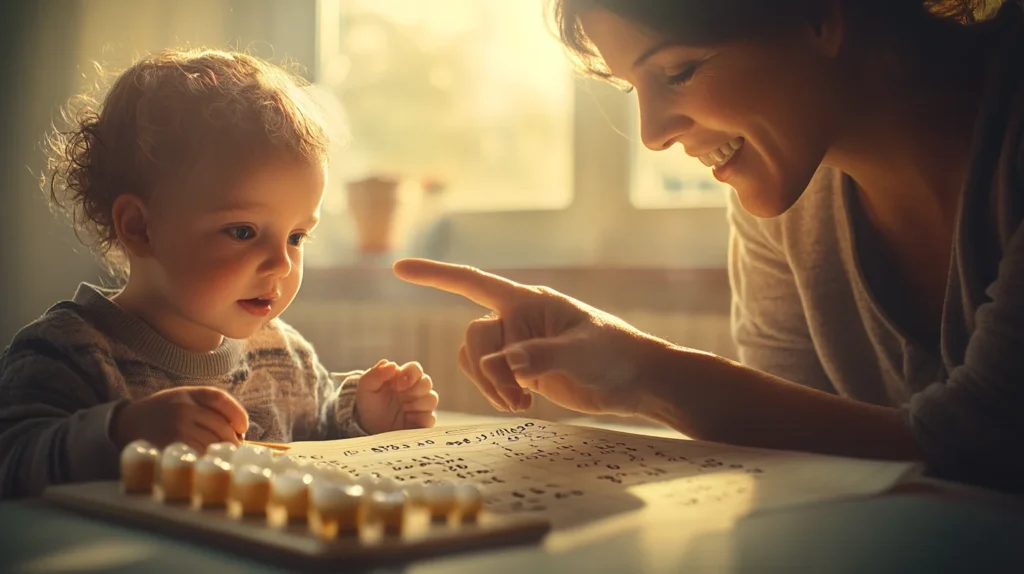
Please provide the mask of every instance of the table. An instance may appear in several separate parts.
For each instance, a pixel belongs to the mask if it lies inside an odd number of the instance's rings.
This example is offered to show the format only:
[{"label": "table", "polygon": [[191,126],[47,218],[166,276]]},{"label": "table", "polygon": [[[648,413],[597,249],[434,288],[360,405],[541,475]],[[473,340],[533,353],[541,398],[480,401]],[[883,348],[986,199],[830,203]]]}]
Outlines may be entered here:
[{"label": "table", "polygon": [[[672,531],[652,540],[649,532],[615,532],[598,541],[563,550],[535,547],[494,550],[415,563],[397,571],[419,574],[582,572],[701,572],[757,573],[834,572],[910,573],[921,572],[1024,572],[1024,512],[1019,511],[1020,500],[987,496],[949,496],[939,492],[905,492],[862,500],[837,502],[771,512],[748,517],[728,531],[704,534],[685,541],[675,539]],[[95,520],[46,506],[42,500],[0,503],[0,573],[112,572],[277,573],[282,570],[213,549]],[[445,425],[482,421],[479,417],[440,416]]]}]

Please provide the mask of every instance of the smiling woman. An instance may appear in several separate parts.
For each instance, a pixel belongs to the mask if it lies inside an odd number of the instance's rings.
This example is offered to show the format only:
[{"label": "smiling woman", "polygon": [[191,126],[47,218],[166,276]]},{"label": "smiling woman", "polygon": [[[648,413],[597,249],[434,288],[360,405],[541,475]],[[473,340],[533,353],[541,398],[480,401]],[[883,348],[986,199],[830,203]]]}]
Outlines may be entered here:
[{"label": "smiling woman", "polygon": [[[886,54],[899,60],[889,72],[907,77],[910,70],[920,70],[922,84],[932,80],[926,69],[946,76],[945,64],[963,54],[947,54],[939,50],[937,20],[929,18],[922,0],[891,2],[829,2],[802,0],[763,2],[739,0],[711,3],[620,2],[615,0],[570,0],[556,4],[556,19],[563,39],[585,71],[636,90],[640,102],[642,140],[648,148],[662,151],[677,143],[711,169],[715,178],[736,188],[748,211],[763,216],[777,215],[792,205],[823,160],[829,143],[850,115],[843,112],[856,104],[851,83],[861,83],[861,74],[881,71],[870,57]],[[974,19],[971,2],[941,2],[935,8],[967,20]],[[907,39],[931,40],[931,53],[910,49]],[[833,29],[835,12],[842,9],[841,28]]]},{"label": "smiling woman", "polygon": [[1024,488],[1023,362],[1018,351],[1024,344],[1024,13],[1018,2],[1006,2],[992,18],[981,18],[995,7],[970,1],[874,0],[554,0],[556,18],[564,42],[586,71],[636,90],[644,145],[660,152],[677,143],[734,188],[730,258],[734,334],[743,365],[657,339],[601,311],[546,288],[525,286],[474,269],[421,261],[399,261],[395,271],[405,280],[459,293],[497,313],[470,324],[459,356],[460,366],[494,404],[515,412],[531,405],[530,390],[566,407],[587,412],[644,415],[699,439],[863,457],[924,459],[936,475],[1012,490]]}]

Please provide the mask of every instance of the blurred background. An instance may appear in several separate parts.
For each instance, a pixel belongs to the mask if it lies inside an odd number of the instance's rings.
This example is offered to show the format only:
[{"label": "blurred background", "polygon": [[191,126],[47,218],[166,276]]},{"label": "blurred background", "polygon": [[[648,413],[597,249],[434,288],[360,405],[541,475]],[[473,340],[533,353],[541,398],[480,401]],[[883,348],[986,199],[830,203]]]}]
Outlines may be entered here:
[{"label": "blurred background", "polygon": [[[200,46],[240,50],[299,69],[336,130],[349,135],[333,154],[322,222],[307,251],[307,273],[302,291],[284,317],[314,343],[323,362],[331,371],[364,368],[383,358],[420,361],[433,376],[446,410],[488,415],[490,408],[458,370],[455,359],[464,326],[485,311],[457,298],[401,284],[390,275],[390,262],[408,254],[474,265],[526,282],[548,285],[604,309],[676,343],[734,356],[728,328],[727,235],[724,204],[728,190],[713,180],[707,169],[678,150],[652,154],[639,143],[635,97],[603,84],[575,76],[547,22],[543,0],[42,0],[4,3],[0,9],[0,232],[1,338],[6,341],[55,302],[70,297],[79,281],[108,282],[69,228],[49,212],[39,183],[45,164],[41,141],[52,122],[60,120],[60,108],[78,91],[103,88],[103,77],[130,64],[139,55],[168,47]],[[543,402],[528,415],[559,420],[572,415]]]}]

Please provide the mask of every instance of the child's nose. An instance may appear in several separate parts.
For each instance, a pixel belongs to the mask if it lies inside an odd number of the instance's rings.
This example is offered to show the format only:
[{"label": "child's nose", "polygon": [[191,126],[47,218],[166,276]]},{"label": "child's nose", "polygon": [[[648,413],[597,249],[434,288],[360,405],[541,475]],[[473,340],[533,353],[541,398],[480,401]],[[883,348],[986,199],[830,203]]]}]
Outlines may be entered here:
[{"label": "child's nose", "polygon": [[292,262],[286,249],[272,249],[268,251],[267,256],[262,267],[266,274],[280,276],[285,276],[289,275],[292,269]]}]

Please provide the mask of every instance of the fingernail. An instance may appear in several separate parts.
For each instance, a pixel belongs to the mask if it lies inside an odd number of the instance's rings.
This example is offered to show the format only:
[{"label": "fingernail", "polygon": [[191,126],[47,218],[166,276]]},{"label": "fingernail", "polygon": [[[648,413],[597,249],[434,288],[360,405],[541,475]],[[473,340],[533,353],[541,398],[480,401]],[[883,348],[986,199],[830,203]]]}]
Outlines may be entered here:
[{"label": "fingernail", "polygon": [[504,352],[506,360],[509,366],[513,371],[525,368],[529,366],[529,357],[522,349],[513,347],[508,349]]}]

